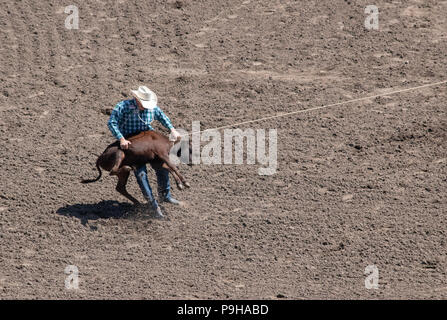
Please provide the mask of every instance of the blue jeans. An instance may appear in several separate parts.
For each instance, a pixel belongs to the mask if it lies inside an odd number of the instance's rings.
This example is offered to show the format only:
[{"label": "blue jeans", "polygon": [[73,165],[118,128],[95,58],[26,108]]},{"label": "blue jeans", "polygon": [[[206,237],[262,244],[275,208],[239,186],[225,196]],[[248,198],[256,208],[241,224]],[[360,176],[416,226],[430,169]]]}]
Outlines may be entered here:
[{"label": "blue jeans", "polygon": [[[146,165],[142,165],[135,171],[135,175],[138,183],[143,194],[143,195],[154,208],[158,208],[158,204],[153,194],[147,176],[147,170]],[[157,178],[158,188],[158,193],[162,199],[169,198],[171,197],[170,188],[169,171],[166,169],[158,169],[160,170],[155,170]]]}]

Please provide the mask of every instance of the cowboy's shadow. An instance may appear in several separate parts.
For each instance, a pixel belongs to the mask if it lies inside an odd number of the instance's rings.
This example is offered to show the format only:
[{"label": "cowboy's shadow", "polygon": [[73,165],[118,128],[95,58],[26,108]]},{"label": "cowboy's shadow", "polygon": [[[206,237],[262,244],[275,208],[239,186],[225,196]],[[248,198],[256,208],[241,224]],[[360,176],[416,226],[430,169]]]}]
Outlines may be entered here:
[{"label": "cowboy's shadow", "polygon": [[55,212],[61,215],[66,216],[75,217],[79,219],[84,226],[90,221],[101,219],[125,219],[129,218],[134,217],[139,213],[140,206],[127,203],[120,202],[113,200],[104,200],[98,203],[88,204],[77,204],[69,205],[60,208]]}]

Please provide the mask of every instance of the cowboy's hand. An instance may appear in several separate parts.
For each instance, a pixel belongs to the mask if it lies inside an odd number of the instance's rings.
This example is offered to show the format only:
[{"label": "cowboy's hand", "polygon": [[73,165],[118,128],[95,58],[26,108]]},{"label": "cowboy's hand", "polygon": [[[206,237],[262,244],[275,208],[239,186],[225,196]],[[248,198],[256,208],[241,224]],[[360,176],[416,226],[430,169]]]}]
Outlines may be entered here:
[{"label": "cowboy's hand", "polygon": [[120,141],[120,145],[121,149],[125,149],[124,150],[128,149],[130,144],[132,143],[124,138],[121,138]]},{"label": "cowboy's hand", "polygon": [[169,137],[169,141],[175,142],[180,137],[182,136],[173,128],[170,133]]}]

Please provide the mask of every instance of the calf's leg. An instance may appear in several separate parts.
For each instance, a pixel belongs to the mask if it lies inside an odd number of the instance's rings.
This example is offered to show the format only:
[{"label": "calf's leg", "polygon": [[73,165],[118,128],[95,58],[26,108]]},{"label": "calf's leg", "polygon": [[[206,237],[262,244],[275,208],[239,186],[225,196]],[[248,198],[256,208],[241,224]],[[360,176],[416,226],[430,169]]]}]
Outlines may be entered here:
[{"label": "calf's leg", "polygon": [[[182,189],[183,189],[183,185],[189,188],[190,186],[189,184],[180,173],[176,166],[170,161],[169,156],[160,156],[159,154],[159,158],[166,164],[167,168],[173,175],[176,180],[176,184],[177,183],[179,188]],[[177,180],[178,179],[181,181],[179,185]]]},{"label": "calf's leg", "polygon": [[120,166],[122,162],[124,159],[125,155],[123,151],[119,149],[115,154],[115,157],[113,166],[109,174],[112,175],[118,175],[118,174],[120,170]]},{"label": "calf's leg", "polygon": [[168,170],[172,175],[173,176],[178,188],[183,191],[184,187],[180,179],[176,173],[164,162],[162,165],[162,168],[164,168]]},{"label": "calf's leg", "polygon": [[127,166],[123,166],[120,170],[119,169],[117,174],[118,178],[118,182],[116,187],[116,191],[117,191],[135,204],[139,204],[140,202],[135,198],[128,193],[126,189],[126,186],[131,169],[131,168]]}]

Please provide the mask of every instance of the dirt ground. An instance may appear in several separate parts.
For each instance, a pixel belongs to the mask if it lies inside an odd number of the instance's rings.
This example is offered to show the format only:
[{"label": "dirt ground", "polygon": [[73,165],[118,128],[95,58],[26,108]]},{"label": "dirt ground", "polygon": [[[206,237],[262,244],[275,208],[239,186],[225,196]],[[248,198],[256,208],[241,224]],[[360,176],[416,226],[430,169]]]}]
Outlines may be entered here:
[{"label": "dirt ground", "polygon": [[[259,165],[213,165],[179,166],[192,187],[182,192],[174,187],[174,196],[185,203],[180,207],[163,205],[168,221],[153,220],[143,207],[135,207],[115,191],[116,178],[105,174],[99,182],[83,186],[80,179],[96,177],[95,159],[113,139],[106,125],[110,109],[119,101],[130,97],[129,89],[144,83],[158,94],[159,104],[177,127],[190,131],[192,121],[199,121],[205,129],[446,80],[447,52],[447,1],[360,1],[212,0],[190,1],[62,1],[0,0],[0,130],[1,134],[0,209],[0,299],[58,299],[386,299],[447,299],[446,215],[447,203],[447,84],[245,125],[240,128],[278,129],[278,169],[276,175],[258,176]],[[379,31],[364,29],[365,7],[372,4],[379,8]],[[64,7],[75,3],[79,9],[79,29],[66,29]],[[66,265],[75,265],[79,271],[79,290],[69,290],[64,287]],[[379,289],[365,289],[366,266],[376,265],[379,272]],[[144,200],[132,175],[127,186],[130,193]],[[150,172],[151,186],[156,189],[155,174]]]}]

